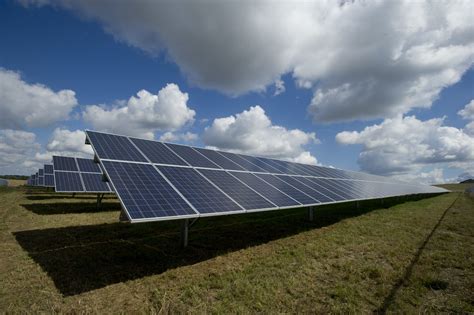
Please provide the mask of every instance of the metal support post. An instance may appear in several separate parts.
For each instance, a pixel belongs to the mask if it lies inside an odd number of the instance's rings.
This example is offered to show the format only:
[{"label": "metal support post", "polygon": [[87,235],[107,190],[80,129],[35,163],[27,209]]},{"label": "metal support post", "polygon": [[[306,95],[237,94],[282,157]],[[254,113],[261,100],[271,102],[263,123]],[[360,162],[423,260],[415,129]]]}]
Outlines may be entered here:
[{"label": "metal support post", "polygon": [[312,206],[308,207],[308,220],[311,222],[315,221],[314,220],[314,208],[315,207]]},{"label": "metal support post", "polygon": [[189,223],[189,219],[184,219],[182,223],[181,232],[181,244],[183,248],[186,248],[188,245],[188,241]]},{"label": "metal support post", "polygon": [[102,200],[105,194],[99,194],[101,193],[97,194],[97,209],[98,211],[101,205]]}]

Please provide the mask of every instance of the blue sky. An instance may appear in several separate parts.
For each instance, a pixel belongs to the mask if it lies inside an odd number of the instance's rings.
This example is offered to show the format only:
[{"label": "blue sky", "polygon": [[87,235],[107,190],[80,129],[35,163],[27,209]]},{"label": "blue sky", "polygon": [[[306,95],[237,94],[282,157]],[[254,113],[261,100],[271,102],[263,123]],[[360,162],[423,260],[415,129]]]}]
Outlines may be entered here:
[{"label": "blue sky", "polygon": [[[270,23],[282,14],[276,8],[263,17],[271,27],[264,26],[252,33],[252,9],[266,14],[265,7],[246,9],[244,3],[236,14],[249,22],[246,27],[232,25],[234,18],[225,18],[234,9],[221,4],[218,10],[198,7],[199,16],[215,19],[219,27],[212,29],[170,7],[167,16],[178,15],[173,19],[161,15],[163,7],[148,8],[149,16],[140,16],[148,4],[137,1],[128,8],[105,9],[107,0],[98,3],[58,1],[4,1],[0,3],[0,67],[4,73],[3,81],[12,80],[12,85],[0,86],[0,112],[5,118],[0,127],[4,132],[0,139],[0,173],[29,173],[55,153],[87,155],[89,151],[81,145],[79,131],[87,128],[148,137],[151,132],[156,140],[168,133],[165,140],[338,167],[427,182],[456,179],[458,175],[474,171],[474,135],[469,128],[470,116],[458,114],[474,99],[473,39],[457,38],[453,30],[473,35],[472,22],[458,15],[473,8],[469,2],[457,2],[457,7],[435,8],[447,16],[434,18],[446,19],[446,37],[441,41],[428,35],[439,30],[438,22],[428,17],[415,32],[409,26],[402,31],[385,26],[384,33],[368,34],[367,16],[384,16],[398,21],[401,17],[392,15],[393,8],[367,2],[363,8],[357,1],[342,12],[340,7],[322,8],[320,4],[300,11],[315,11],[310,15],[294,10],[307,23],[281,22],[283,26],[296,31],[288,37]],[[160,108],[172,108],[176,103],[169,99],[151,111],[155,118],[151,123],[135,119],[127,127],[127,117],[108,122],[114,111],[127,106],[127,101],[142,89],[155,96],[171,82],[178,87],[168,94],[189,95],[170,115],[187,114],[186,118],[167,124],[161,117]],[[49,107],[49,99],[38,105],[28,88],[38,83],[53,94],[66,89],[74,92],[69,107]],[[42,118],[34,122],[21,120],[29,108],[34,111],[41,107],[42,112],[65,111],[57,119]],[[245,111],[250,113],[224,125],[229,128],[223,131],[212,123],[219,118],[235,116]],[[340,26],[345,35],[333,26],[342,13],[357,26],[353,31],[350,23]],[[412,9],[419,11],[417,17],[432,11],[428,3]],[[249,120],[264,119],[270,124],[264,128],[253,126]],[[387,55],[399,54],[395,64],[393,57],[384,59],[385,47],[394,47]],[[407,142],[401,139],[395,128],[406,128]],[[16,139],[27,139],[31,149],[17,145]],[[284,82],[284,91],[276,95],[276,81]],[[103,116],[92,114],[90,106],[101,108]],[[27,108],[16,113],[12,110],[12,98],[20,108]],[[407,156],[412,151],[426,150],[426,155]],[[376,125],[382,130],[362,132],[364,128]],[[311,33],[311,22],[313,27],[332,31]],[[443,122],[428,124],[428,120],[443,118]],[[396,53],[399,42],[404,44],[405,50]],[[7,87],[20,86],[15,95]],[[319,16],[326,10],[331,10],[324,19]],[[416,116],[416,121],[405,120],[410,116]],[[406,17],[407,23],[412,23],[413,17]],[[371,53],[371,43],[377,43]],[[259,111],[250,107],[260,105]],[[301,40],[294,44],[293,37]]]}]

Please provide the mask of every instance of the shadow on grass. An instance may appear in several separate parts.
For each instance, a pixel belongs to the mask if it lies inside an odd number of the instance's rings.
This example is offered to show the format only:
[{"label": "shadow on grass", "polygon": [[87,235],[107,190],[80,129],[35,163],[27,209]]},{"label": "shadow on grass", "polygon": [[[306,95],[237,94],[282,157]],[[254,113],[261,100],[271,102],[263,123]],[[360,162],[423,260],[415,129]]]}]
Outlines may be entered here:
[{"label": "shadow on grass", "polygon": [[[194,264],[226,253],[261,244],[305,231],[331,225],[344,219],[364,214],[380,207],[380,201],[368,201],[361,203],[358,210],[355,203],[336,204],[318,207],[314,214],[314,222],[308,221],[306,208],[202,219],[190,229],[189,246],[185,249],[180,248],[179,237],[179,221],[132,224],[117,223],[13,232],[16,240],[29,255],[51,277],[59,291],[65,296],[71,296],[117,283],[162,273],[173,268]],[[395,201],[385,200],[384,207],[392,206]]]},{"label": "shadow on grass", "polygon": [[[97,197],[97,195],[77,195],[77,193],[74,197],[72,194],[64,194],[60,193],[54,194],[49,193],[49,194],[46,193],[42,194],[27,195],[25,199],[32,200],[38,200],[59,199],[68,199],[89,200],[95,200]],[[110,194],[106,194],[103,198],[103,200],[108,199],[116,199],[115,195]]]},{"label": "shadow on grass", "polygon": [[116,211],[120,211],[121,207],[119,202],[105,202],[103,201],[98,209],[96,202],[70,202],[60,203],[56,202],[52,203],[44,203],[22,204],[24,208],[36,214],[43,215],[67,214],[78,213],[91,213],[95,212]]}]

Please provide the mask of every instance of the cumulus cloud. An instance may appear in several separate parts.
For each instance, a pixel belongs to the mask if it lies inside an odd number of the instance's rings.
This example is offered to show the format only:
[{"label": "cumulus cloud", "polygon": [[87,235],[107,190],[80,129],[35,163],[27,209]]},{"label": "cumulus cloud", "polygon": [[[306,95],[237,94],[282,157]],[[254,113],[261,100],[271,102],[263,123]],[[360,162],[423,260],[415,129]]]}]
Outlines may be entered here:
[{"label": "cumulus cloud", "polygon": [[[398,175],[419,173],[424,166],[444,163],[455,166],[474,163],[474,139],[460,129],[443,125],[443,119],[439,118],[422,121],[413,116],[386,119],[382,123],[367,127],[361,131],[343,132],[336,134],[336,141],[342,144],[357,144],[362,145],[362,150],[358,158],[358,162],[362,170],[379,175]],[[440,175],[436,173],[431,175]]]},{"label": "cumulus cloud", "polygon": [[442,168],[435,168],[434,170],[428,171],[423,172],[423,171],[412,173],[394,175],[393,177],[397,179],[405,182],[409,182],[428,185],[445,183],[448,182],[444,177],[444,173]]},{"label": "cumulus cloud", "polygon": [[60,120],[67,119],[70,112],[77,103],[75,96],[75,92],[71,90],[61,90],[56,92],[41,84],[31,84],[22,80],[18,72],[11,71],[0,68],[0,128],[7,129],[22,129],[28,127],[43,127]]},{"label": "cumulus cloud", "polygon": [[100,22],[105,30],[119,40],[155,55],[165,51],[178,65],[191,81],[202,87],[212,88],[230,94],[235,94],[263,90],[287,73],[292,75],[298,86],[313,89],[314,96],[309,106],[309,112],[316,121],[334,121],[392,117],[397,114],[409,112],[412,108],[428,108],[443,88],[459,81],[462,75],[474,62],[474,26],[472,22],[473,2],[468,0],[462,1],[318,1],[308,2],[240,1],[236,2],[222,1],[203,2],[197,1],[148,1],[74,0],[21,0],[23,4],[50,4],[68,9]]},{"label": "cumulus cloud", "polygon": [[317,159],[304,149],[304,146],[317,141],[315,133],[307,133],[298,129],[289,130],[281,126],[273,125],[270,119],[262,108],[258,105],[235,115],[215,119],[210,126],[206,127],[203,135],[203,139],[206,145],[215,148],[240,153],[244,153],[261,156],[280,158],[307,163],[316,164]]},{"label": "cumulus cloud", "polygon": [[462,118],[474,121],[474,99],[473,99],[461,110],[458,113]]},{"label": "cumulus cloud", "polygon": [[192,132],[180,133],[167,132],[160,136],[159,140],[165,142],[178,142],[191,143],[197,140],[198,139],[198,135]]},{"label": "cumulus cloud", "polygon": [[280,79],[279,79],[275,81],[275,89],[274,96],[276,96],[285,92],[285,90],[286,90],[284,81]]},{"label": "cumulus cloud", "polygon": [[7,129],[3,130],[0,130],[0,174],[21,174],[25,173],[25,168],[32,170],[40,164],[30,162],[30,160],[40,148],[40,144],[36,142],[36,136],[34,133],[23,131]]},{"label": "cumulus cloud", "polygon": [[46,147],[47,151],[52,155],[61,155],[76,156],[93,157],[93,151],[90,145],[85,145],[85,132],[81,130],[70,131],[70,130],[60,128],[56,128],[53,133]]},{"label": "cumulus cloud", "polygon": [[93,151],[90,145],[85,145],[85,133],[80,130],[71,131],[66,129],[56,128],[53,132],[47,144],[44,148],[37,142],[36,135],[30,132],[14,130],[0,130],[0,174],[24,174],[29,175],[37,171],[38,168],[42,168],[44,164],[52,162],[52,156],[56,155],[93,158]]},{"label": "cumulus cloud", "polygon": [[137,96],[133,96],[122,106],[116,106],[112,107],[92,105],[87,106],[83,114],[84,120],[92,125],[94,129],[105,131],[113,132],[150,139],[154,139],[154,132],[158,130],[163,131],[168,130],[172,131],[180,128],[189,123],[194,122],[195,111],[189,108],[187,104],[189,98],[187,93],[183,93],[176,84],[168,84],[155,95],[145,90],[138,91]]}]

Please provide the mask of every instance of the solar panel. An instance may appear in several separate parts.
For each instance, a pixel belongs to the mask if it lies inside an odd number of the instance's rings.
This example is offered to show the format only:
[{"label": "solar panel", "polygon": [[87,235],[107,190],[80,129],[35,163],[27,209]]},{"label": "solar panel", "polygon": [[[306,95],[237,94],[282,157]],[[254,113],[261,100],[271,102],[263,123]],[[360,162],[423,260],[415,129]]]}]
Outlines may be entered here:
[{"label": "solar panel", "polygon": [[332,190],[325,187],[314,182],[309,178],[305,177],[295,177],[295,179],[316,190],[319,191],[330,198],[335,201],[341,201],[345,200],[345,198],[339,195]]},{"label": "solar panel", "polygon": [[232,200],[208,181],[194,169],[190,168],[174,167],[158,166],[159,169],[164,175],[178,190],[194,207],[200,214],[221,213],[233,213],[244,212],[244,209]]},{"label": "solar panel", "polygon": [[259,194],[225,171],[201,169],[199,172],[212,182],[244,208],[251,210],[276,208],[276,205],[270,202]]},{"label": "solar panel", "polygon": [[303,183],[299,181],[294,177],[287,175],[277,175],[276,177],[281,180],[290,185],[310,196],[320,202],[326,202],[324,203],[336,201],[335,200],[329,197],[319,190],[313,187],[308,186]]},{"label": "solar panel", "polygon": [[103,159],[109,159],[127,161],[148,162],[145,158],[127,137],[122,136],[118,136],[102,133],[88,131],[87,135],[90,142],[94,143],[93,147],[96,153]]},{"label": "solar panel", "polygon": [[184,160],[170,150],[167,146],[162,143],[154,141],[145,140],[134,138],[129,138],[152,163],[164,164],[173,165],[188,165]]},{"label": "solar panel", "polygon": [[169,148],[183,159],[190,165],[198,167],[216,168],[220,168],[220,167],[195,150],[193,148],[185,146],[173,144],[165,144]]},{"label": "solar panel", "polygon": [[73,172],[55,171],[55,188],[56,192],[83,192],[84,190],[80,176],[78,172]]},{"label": "solar panel", "polygon": [[216,151],[206,149],[198,148],[193,148],[197,151],[213,162],[218,165],[222,168],[228,170],[245,170],[242,167],[225,157],[221,154]]},{"label": "solar panel", "polygon": [[84,186],[86,192],[107,192],[111,191],[111,190],[107,182],[103,181],[103,175],[99,173],[81,173],[80,175],[82,178]]},{"label": "solar panel", "polygon": [[79,167],[79,171],[81,172],[98,173],[102,174],[102,170],[100,168],[98,163],[96,163],[91,159],[80,158],[76,158],[77,162],[77,164]]},{"label": "solar panel", "polygon": [[78,169],[75,158],[71,157],[57,156],[53,156],[53,160],[54,170],[57,171],[73,171],[77,172],[79,170]]},{"label": "solar panel", "polygon": [[[92,145],[111,187],[117,194],[128,219],[133,222],[209,216],[322,204],[424,192],[442,192],[443,189],[399,183],[389,183],[388,180],[365,174],[324,167],[231,153],[128,137],[87,131],[88,142]],[[87,179],[82,175],[83,184],[87,186]]]},{"label": "solar panel", "polygon": [[248,161],[237,155],[232,153],[224,152],[219,151],[218,153],[222,155],[236,164],[237,164],[243,168],[244,170],[252,172],[266,172],[265,170],[258,166]]},{"label": "solar panel", "polygon": [[273,175],[267,174],[254,174],[258,177],[262,179],[279,190],[282,191],[289,196],[302,204],[311,205],[320,203],[318,200],[312,197],[297,189],[291,185],[279,179]]},{"label": "solar panel", "polygon": [[[53,161],[54,175],[60,177],[58,181],[57,177],[56,180],[55,187],[57,192],[75,192],[79,193],[83,192],[98,193],[110,193],[112,191],[108,184],[103,181],[102,169],[100,167],[98,163],[96,163],[91,159],[53,156]],[[59,170],[61,169],[67,169],[67,171]],[[73,173],[71,174],[65,174],[67,173]]]},{"label": "solar panel", "polygon": [[143,221],[149,218],[157,219],[183,217],[197,217],[197,213],[192,208],[155,169],[152,165],[132,163],[124,163],[108,161],[102,161],[104,168],[129,218],[133,222]]},{"label": "solar panel", "polygon": [[53,174],[53,165],[49,164],[45,164],[44,167],[44,174]]},{"label": "solar panel", "polygon": [[44,177],[44,186],[47,187],[53,187],[55,186],[54,181],[54,175],[50,174],[46,174]]},{"label": "solar panel", "polygon": [[263,180],[255,176],[254,174],[245,172],[230,172],[231,175],[237,178],[266,198],[279,207],[288,207],[302,205],[299,202],[267,183]]},{"label": "solar panel", "polygon": [[266,163],[265,163],[264,159],[250,156],[243,155],[239,154],[238,156],[243,159],[251,163],[259,168],[264,170],[264,172],[271,173],[282,173],[280,170]]}]

